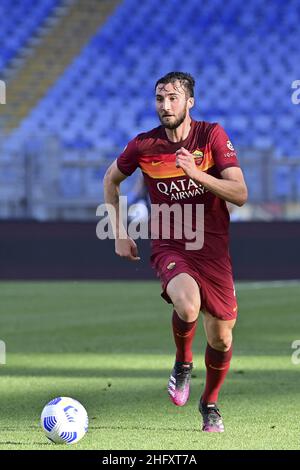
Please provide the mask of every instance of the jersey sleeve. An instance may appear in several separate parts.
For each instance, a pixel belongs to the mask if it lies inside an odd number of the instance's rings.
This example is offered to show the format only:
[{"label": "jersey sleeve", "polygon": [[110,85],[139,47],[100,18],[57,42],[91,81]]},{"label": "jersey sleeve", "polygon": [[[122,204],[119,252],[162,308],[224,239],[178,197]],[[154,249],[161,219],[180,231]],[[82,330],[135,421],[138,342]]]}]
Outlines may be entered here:
[{"label": "jersey sleeve", "polygon": [[210,140],[212,155],[214,161],[217,168],[220,172],[225,169],[231,167],[240,167],[238,160],[236,151],[234,147],[227,134],[221,125],[215,124],[211,133]]},{"label": "jersey sleeve", "polygon": [[138,160],[138,150],[136,140],[136,138],[129,142],[117,159],[117,165],[119,169],[124,175],[129,176],[136,170],[139,165]]}]

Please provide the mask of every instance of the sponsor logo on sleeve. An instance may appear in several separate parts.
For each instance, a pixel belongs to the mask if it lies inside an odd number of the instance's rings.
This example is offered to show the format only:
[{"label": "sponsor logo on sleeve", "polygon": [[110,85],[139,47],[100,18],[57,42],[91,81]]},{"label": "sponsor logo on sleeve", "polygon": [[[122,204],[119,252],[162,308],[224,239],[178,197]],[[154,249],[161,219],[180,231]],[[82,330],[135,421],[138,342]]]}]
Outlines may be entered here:
[{"label": "sponsor logo on sleeve", "polygon": [[224,153],[224,156],[225,158],[236,157],[236,155],[235,151],[231,151],[231,152]]},{"label": "sponsor logo on sleeve", "polygon": [[236,153],[234,148],[233,145],[229,139],[226,144],[227,148],[231,151],[224,153],[224,157],[227,158],[236,157]]},{"label": "sponsor logo on sleeve", "polygon": [[227,148],[232,151],[234,151],[234,149],[233,145],[229,139],[227,142]]}]

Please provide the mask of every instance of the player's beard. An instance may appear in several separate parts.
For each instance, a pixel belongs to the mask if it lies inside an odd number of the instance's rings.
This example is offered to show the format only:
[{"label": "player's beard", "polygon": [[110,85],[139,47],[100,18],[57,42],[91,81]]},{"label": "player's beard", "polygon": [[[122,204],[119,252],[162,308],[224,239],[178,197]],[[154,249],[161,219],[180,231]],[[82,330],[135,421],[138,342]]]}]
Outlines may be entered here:
[{"label": "player's beard", "polygon": [[185,109],[178,117],[174,122],[167,123],[165,122],[163,117],[161,116],[159,116],[160,121],[163,127],[172,130],[178,128],[184,121],[186,117],[187,110]]}]

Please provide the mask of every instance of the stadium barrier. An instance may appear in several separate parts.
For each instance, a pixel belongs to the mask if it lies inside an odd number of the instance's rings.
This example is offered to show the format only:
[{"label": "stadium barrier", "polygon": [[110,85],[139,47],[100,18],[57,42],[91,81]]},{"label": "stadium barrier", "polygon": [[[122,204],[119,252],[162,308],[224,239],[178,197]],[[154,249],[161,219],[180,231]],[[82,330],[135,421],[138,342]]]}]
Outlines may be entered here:
[{"label": "stadium barrier", "polygon": [[[150,251],[149,240],[143,240],[137,241],[141,259],[137,264],[120,258],[114,254],[114,244],[113,240],[100,241],[96,236],[96,228],[97,222],[61,222],[4,221],[0,223],[0,280],[26,279],[155,279],[155,274],[149,264]],[[259,280],[300,279],[300,252],[299,248],[300,230],[300,222],[236,222],[231,224],[231,252],[236,280]]]}]

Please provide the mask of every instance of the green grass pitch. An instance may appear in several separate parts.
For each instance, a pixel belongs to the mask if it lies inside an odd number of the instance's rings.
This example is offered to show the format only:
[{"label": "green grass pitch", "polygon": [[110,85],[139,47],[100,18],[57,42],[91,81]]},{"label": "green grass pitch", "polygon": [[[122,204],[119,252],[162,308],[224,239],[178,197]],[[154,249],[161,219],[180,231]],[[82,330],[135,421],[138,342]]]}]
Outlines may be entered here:
[{"label": "green grass pitch", "polygon": [[[200,431],[200,417],[196,407],[203,387],[205,373],[203,355],[206,342],[201,321],[194,342],[194,373],[190,400],[184,408],[176,408],[170,401],[166,393],[168,377],[174,361],[174,348],[170,325],[171,309],[160,297],[160,286],[158,282],[1,282],[0,287],[0,337],[7,345],[6,364],[0,366],[0,449],[129,449],[164,450],[211,449],[300,449],[300,412],[299,403],[300,381],[300,366],[292,363],[292,342],[300,338],[299,306],[300,302],[300,283],[250,284],[236,284],[239,303],[239,319],[235,330],[234,353],[231,369],[221,393],[219,403],[224,418],[225,434],[207,434]],[[57,446],[46,439],[40,427],[39,417],[43,407],[50,399],[61,395],[76,398],[86,407],[90,421],[89,431],[83,440],[72,446]]]}]

